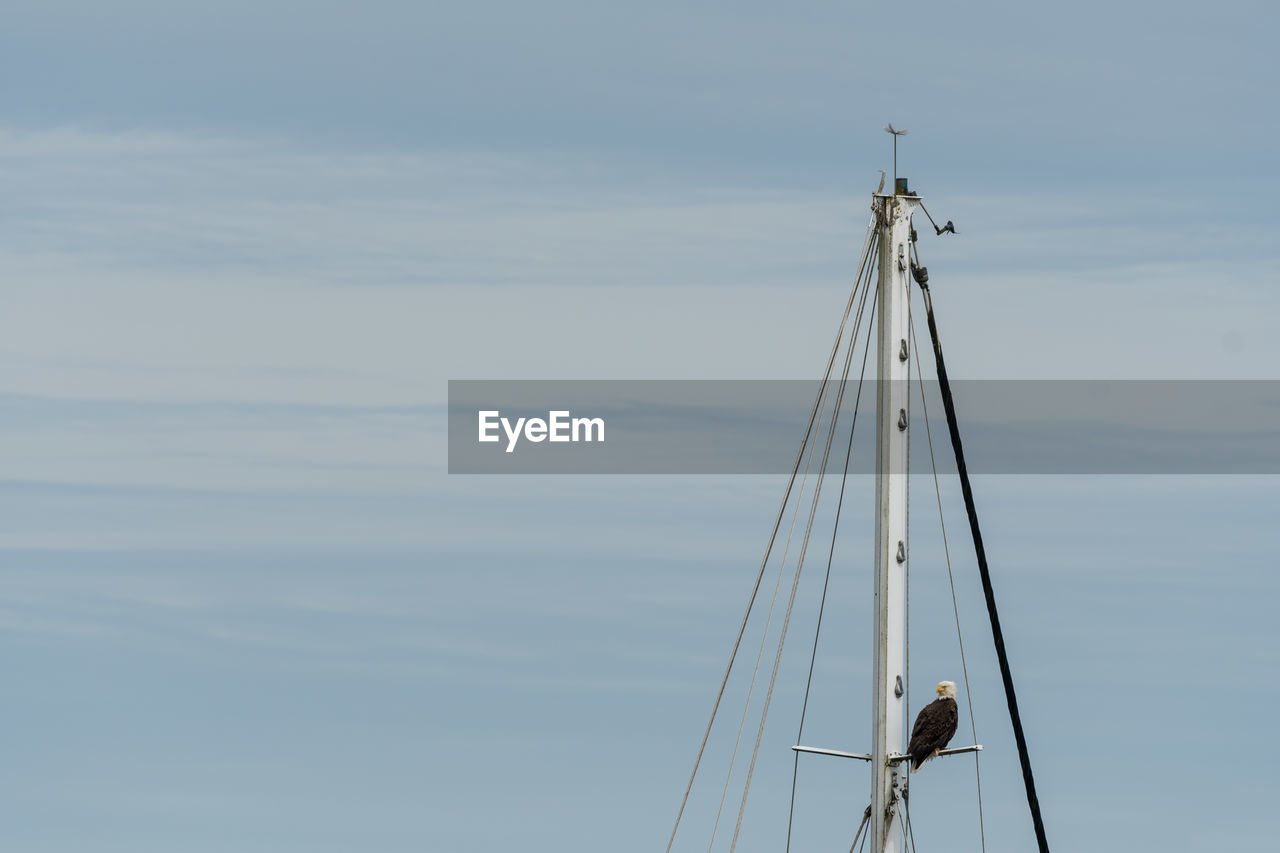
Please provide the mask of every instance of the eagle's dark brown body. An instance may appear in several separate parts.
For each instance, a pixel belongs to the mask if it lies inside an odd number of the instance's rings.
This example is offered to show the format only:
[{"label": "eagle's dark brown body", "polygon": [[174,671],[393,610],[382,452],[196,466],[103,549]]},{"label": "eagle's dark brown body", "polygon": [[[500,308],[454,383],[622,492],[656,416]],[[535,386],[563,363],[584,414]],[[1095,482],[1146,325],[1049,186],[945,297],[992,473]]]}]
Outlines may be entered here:
[{"label": "eagle's dark brown body", "polygon": [[945,747],[956,732],[958,723],[958,708],[954,698],[940,698],[923,708],[915,721],[908,749],[912,762],[912,773],[916,772],[924,762],[933,756],[936,751]]}]

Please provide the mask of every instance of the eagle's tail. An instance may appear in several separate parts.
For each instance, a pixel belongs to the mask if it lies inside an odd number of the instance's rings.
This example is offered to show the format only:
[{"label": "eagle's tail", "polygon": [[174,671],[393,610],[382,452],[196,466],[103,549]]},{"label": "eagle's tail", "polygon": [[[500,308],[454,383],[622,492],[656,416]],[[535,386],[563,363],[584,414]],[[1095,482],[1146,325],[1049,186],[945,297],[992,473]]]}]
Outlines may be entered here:
[{"label": "eagle's tail", "polygon": [[924,763],[938,754],[939,749],[935,749],[926,753],[918,755],[914,753],[910,754],[911,762],[911,773],[913,774],[918,772]]}]

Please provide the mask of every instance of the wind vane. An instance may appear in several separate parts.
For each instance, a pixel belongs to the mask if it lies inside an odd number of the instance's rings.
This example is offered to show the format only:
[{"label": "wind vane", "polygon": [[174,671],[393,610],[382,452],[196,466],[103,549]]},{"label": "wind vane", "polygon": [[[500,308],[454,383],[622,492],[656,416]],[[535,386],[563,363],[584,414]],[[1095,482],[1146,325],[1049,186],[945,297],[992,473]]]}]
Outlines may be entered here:
[{"label": "wind vane", "polygon": [[894,140],[894,172],[895,182],[894,180],[895,192],[897,185],[897,147],[898,137],[908,134],[908,130],[904,129],[899,130],[894,128],[890,122],[884,129],[888,133],[892,135]]}]

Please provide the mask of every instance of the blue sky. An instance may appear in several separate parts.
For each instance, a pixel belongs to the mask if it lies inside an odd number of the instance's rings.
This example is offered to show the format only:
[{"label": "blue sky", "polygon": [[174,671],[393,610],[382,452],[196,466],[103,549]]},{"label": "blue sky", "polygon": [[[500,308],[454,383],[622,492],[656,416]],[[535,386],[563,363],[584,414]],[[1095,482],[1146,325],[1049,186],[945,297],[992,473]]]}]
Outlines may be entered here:
[{"label": "blue sky", "polygon": [[[776,477],[449,477],[445,472],[445,381],[466,378],[807,378],[817,374],[856,265],[870,192],[891,160],[885,121],[910,128],[898,160],[935,215],[957,222],[958,237],[923,241],[953,374],[973,378],[1277,378],[1274,113],[1276,12],[1264,3],[1151,4],[789,4],[217,4],[15,2],[0,36],[0,436],[0,625],[7,727],[0,841],[10,850],[654,850],[664,843],[782,485]],[[1280,488],[1274,477],[985,477],[976,484],[1053,849],[1271,849],[1275,783],[1259,750],[1277,698],[1273,520]],[[1031,834],[954,484],[944,485],[981,736],[989,850],[1026,850]],[[849,521],[819,663],[811,737],[857,751],[865,738],[868,532]],[[810,565],[748,812],[743,849],[777,849],[816,573]],[[913,524],[913,695],[958,674],[936,532]],[[814,761],[802,764],[803,841],[816,848],[846,844],[864,803],[864,772]],[[921,846],[976,845],[969,764],[954,760],[918,777],[912,813]],[[680,849],[700,849],[730,742],[718,731]]]}]

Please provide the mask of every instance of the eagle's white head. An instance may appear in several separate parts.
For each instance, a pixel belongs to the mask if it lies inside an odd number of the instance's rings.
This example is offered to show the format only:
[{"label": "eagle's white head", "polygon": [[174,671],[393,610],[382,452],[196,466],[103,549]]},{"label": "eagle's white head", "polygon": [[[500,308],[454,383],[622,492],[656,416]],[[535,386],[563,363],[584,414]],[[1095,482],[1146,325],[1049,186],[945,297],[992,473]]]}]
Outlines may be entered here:
[{"label": "eagle's white head", "polygon": [[956,686],[954,682],[948,681],[943,681],[938,684],[936,691],[939,698],[947,698],[954,699],[956,695]]}]

